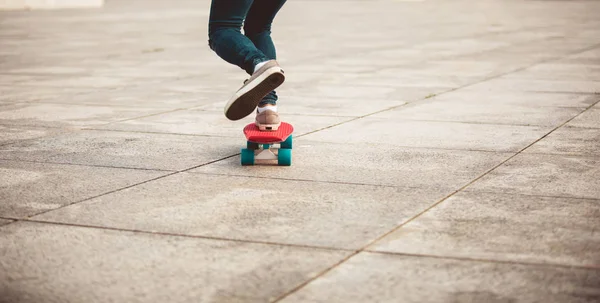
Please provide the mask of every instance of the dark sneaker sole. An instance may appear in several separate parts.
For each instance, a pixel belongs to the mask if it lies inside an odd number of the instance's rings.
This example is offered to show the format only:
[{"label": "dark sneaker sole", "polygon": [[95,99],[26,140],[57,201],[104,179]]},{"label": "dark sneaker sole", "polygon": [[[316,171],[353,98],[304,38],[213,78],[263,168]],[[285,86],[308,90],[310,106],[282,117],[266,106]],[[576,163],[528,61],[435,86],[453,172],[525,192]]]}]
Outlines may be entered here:
[{"label": "dark sneaker sole", "polygon": [[281,69],[279,72],[275,72],[267,76],[266,79],[259,83],[252,89],[240,96],[230,105],[225,114],[226,117],[231,120],[239,120],[253,113],[260,102],[265,96],[278,87],[285,81],[285,77]]}]

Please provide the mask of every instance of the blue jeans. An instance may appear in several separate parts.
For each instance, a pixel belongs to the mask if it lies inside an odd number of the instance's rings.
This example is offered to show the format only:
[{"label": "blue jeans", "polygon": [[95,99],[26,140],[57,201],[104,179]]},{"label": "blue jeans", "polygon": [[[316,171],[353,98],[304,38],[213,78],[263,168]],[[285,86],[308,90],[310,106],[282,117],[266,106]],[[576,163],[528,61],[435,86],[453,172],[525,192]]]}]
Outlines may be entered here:
[{"label": "blue jeans", "polygon": [[[212,0],[210,14],[208,30],[210,48],[220,57],[230,63],[238,66],[250,75],[254,72],[255,64],[276,58],[276,50],[271,37],[271,25],[276,15],[287,0]],[[265,96],[259,105],[268,104],[276,104],[277,98],[276,91],[272,92]],[[240,33],[243,25],[244,34]]]}]

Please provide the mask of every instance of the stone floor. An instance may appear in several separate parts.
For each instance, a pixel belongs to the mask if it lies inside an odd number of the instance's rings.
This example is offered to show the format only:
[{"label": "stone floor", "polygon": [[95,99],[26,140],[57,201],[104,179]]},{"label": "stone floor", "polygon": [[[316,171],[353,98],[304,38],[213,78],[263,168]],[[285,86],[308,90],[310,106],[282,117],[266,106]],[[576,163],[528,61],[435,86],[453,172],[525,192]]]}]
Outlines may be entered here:
[{"label": "stone floor", "polygon": [[242,70],[219,59],[207,46],[208,0],[109,0],[103,9],[0,12],[0,302],[600,302],[600,2],[594,1],[297,0],[288,2],[275,20],[273,34],[288,81],[279,89],[281,116],[297,128],[292,167],[263,166],[241,167],[239,153],[245,143],[241,128],[254,117],[231,123],[221,113],[224,103],[246,77]]}]

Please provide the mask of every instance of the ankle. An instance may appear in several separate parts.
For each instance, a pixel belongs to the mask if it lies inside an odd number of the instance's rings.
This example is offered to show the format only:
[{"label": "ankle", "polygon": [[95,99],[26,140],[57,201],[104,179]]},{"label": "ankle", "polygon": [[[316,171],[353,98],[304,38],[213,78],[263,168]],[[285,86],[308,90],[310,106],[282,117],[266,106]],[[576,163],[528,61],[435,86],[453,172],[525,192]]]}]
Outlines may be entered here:
[{"label": "ankle", "polygon": [[277,112],[277,106],[272,104],[262,104],[264,105],[259,105],[257,111],[258,109],[258,113],[261,113],[267,110],[271,110],[272,111]]},{"label": "ankle", "polygon": [[253,72],[254,73],[262,67],[267,63],[268,63],[268,61],[264,61],[262,62],[261,62],[255,65]]}]

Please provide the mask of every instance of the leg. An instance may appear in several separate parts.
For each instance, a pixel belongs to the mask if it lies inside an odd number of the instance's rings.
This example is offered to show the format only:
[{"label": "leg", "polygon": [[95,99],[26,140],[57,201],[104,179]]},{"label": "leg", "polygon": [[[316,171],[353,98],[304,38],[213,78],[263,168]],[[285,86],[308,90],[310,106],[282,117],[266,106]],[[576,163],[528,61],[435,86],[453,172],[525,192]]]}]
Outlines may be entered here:
[{"label": "leg", "polygon": [[[286,0],[268,0],[264,1],[255,1],[251,6],[249,10],[245,21],[244,28],[245,36],[249,38],[260,51],[270,59],[276,59],[276,49],[271,37],[271,25],[276,15],[284,4],[285,4]],[[263,98],[259,105],[261,107],[268,105],[276,105],[278,98],[275,91],[271,91],[268,95]]]},{"label": "leg", "polygon": [[249,38],[258,49],[270,59],[276,59],[276,50],[271,37],[271,25],[276,15],[283,5],[285,4],[286,0],[256,0],[251,6],[248,11],[244,26],[244,30],[245,36]]},{"label": "leg", "polygon": [[237,0],[233,1],[221,0],[212,0],[210,9],[209,30],[209,46],[221,58],[230,63],[238,66],[250,74],[252,74],[256,64],[269,60],[269,57],[259,50],[249,38],[241,34],[241,27],[254,0]]},{"label": "leg", "polygon": [[[231,120],[238,120],[252,113],[262,99],[277,87],[282,84],[285,78],[281,69],[275,60],[270,60],[268,56],[258,49],[248,37],[241,34],[241,27],[251,7],[255,1],[251,0],[212,0],[209,25],[209,45],[218,55],[226,61],[243,69],[252,76],[244,84],[230,99],[225,106],[225,116]],[[256,64],[264,63],[260,68],[256,68]],[[261,2],[266,0],[256,0]]]}]

